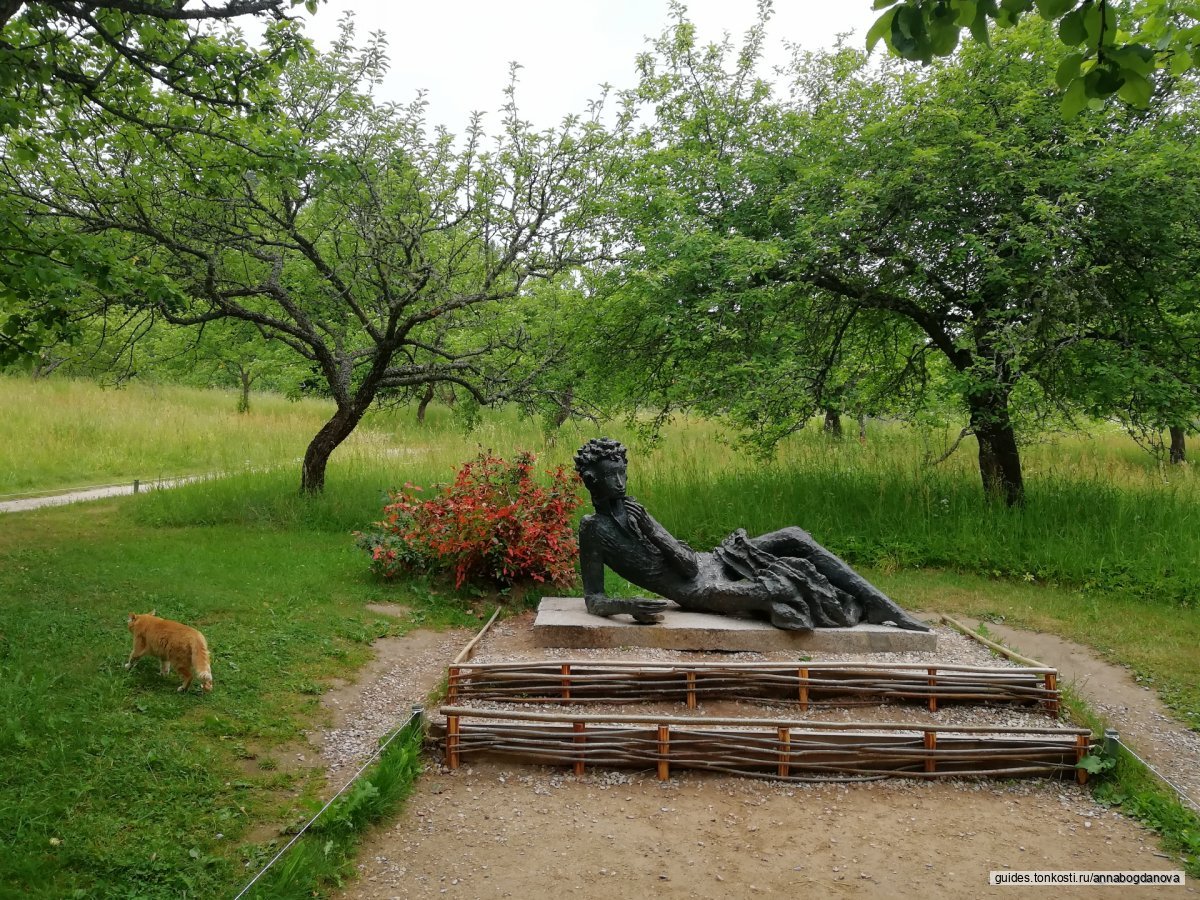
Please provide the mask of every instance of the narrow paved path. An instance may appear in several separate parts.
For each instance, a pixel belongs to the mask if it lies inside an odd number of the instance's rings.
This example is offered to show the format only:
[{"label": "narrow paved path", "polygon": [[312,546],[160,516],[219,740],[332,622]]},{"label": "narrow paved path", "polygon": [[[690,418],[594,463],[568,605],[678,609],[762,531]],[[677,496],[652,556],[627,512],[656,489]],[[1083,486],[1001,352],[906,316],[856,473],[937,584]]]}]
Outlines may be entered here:
[{"label": "narrow paved path", "polygon": [[117,496],[131,495],[138,491],[146,491],[169,488],[199,480],[206,476],[197,475],[138,483],[136,492],[134,484],[112,485],[77,491],[0,502],[0,513],[19,512],[54,506],[100,499]]}]

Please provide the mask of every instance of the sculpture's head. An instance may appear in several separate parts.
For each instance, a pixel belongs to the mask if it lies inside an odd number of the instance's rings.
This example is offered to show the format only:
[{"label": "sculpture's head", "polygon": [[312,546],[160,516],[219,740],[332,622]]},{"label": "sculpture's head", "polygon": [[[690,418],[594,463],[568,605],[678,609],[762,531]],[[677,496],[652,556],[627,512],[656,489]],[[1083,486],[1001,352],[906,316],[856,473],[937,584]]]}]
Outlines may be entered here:
[{"label": "sculpture's head", "polygon": [[574,458],[575,467],[589,492],[594,500],[625,497],[627,460],[626,448],[618,441],[607,438],[597,438],[589,441],[578,451]]}]

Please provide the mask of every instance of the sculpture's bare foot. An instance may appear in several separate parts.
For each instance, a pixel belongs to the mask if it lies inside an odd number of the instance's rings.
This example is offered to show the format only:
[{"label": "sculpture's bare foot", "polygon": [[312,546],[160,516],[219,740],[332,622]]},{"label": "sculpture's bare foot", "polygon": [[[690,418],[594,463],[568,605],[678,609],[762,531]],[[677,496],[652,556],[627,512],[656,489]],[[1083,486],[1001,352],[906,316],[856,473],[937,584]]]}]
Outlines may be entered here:
[{"label": "sculpture's bare foot", "polygon": [[657,624],[663,620],[661,613],[667,608],[668,602],[662,599],[640,598],[613,598],[605,596],[593,596],[585,598],[586,609],[591,614],[604,617],[625,613],[629,613],[637,624]]},{"label": "sculpture's bare foot", "polygon": [[770,620],[773,625],[782,629],[800,631],[811,631],[814,626],[811,617],[805,612],[795,607],[782,603],[772,603],[770,610]]},{"label": "sculpture's bare foot", "polygon": [[885,599],[873,598],[865,603],[865,620],[872,624],[892,624],[901,629],[927,632],[931,630],[929,626],[909,614],[893,602]]}]

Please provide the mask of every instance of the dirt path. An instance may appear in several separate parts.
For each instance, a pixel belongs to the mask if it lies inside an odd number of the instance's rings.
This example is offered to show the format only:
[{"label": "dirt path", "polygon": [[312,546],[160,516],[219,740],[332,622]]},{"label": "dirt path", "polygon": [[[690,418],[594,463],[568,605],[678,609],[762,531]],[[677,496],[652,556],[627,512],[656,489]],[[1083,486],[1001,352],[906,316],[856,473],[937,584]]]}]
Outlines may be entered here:
[{"label": "dirt path", "polygon": [[[663,783],[648,773],[592,772],[579,779],[564,770],[483,763],[452,772],[433,765],[399,817],[367,837],[359,858],[360,878],[340,895],[342,900],[376,900],[441,896],[467,898],[515,897],[542,900],[566,896],[620,898],[718,898],[774,896],[942,898],[1034,896],[1034,891],[987,885],[991,870],[1180,870],[1183,863],[1161,851],[1153,834],[1118,813],[1100,807],[1075,783],[1040,781],[930,783],[898,780],[854,785],[803,785],[724,778],[685,772]],[[382,695],[398,712],[421,699],[420,691],[435,686],[466,635],[414,635],[390,645],[358,683],[326,696],[340,723],[322,736],[328,764],[345,768],[358,741],[373,742],[374,707]],[[497,653],[522,652],[521,624],[508,621]],[[1053,665],[1047,648],[1021,644],[1013,634],[1014,646]],[[1164,896],[1163,888],[1130,888],[1135,896]],[[1197,888],[1190,884],[1167,895],[1194,896]]]},{"label": "dirt path", "polygon": [[[847,786],[779,786],[764,782],[688,776],[661,783],[649,777],[600,774],[580,779],[546,770],[513,770],[482,766],[452,774],[426,775],[398,822],[369,839],[360,857],[361,879],[342,895],[343,900],[379,900],[441,896],[464,898],[518,897],[524,900],[551,900],[565,896],[617,898],[727,898],[765,896],[948,898],[1012,896],[1013,888],[987,885],[992,870],[1178,870],[1180,863],[1160,857],[1152,837],[1134,823],[1095,806],[1078,786],[1026,781],[1012,785],[892,782]],[[1133,894],[1155,896],[1149,887]]]},{"label": "dirt path", "polygon": [[[1195,808],[1200,812],[1200,736],[1173,717],[1154,691],[1136,682],[1129,670],[1103,660],[1088,648],[1053,635],[1027,631],[988,622],[987,631],[999,636],[1006,645],[1059,670],[1060,685],[1068,685],[1118,730],[1121,740],[1186,794]],[[979,621],[963,617],[961,621],[970,628],[978,628]]]}]

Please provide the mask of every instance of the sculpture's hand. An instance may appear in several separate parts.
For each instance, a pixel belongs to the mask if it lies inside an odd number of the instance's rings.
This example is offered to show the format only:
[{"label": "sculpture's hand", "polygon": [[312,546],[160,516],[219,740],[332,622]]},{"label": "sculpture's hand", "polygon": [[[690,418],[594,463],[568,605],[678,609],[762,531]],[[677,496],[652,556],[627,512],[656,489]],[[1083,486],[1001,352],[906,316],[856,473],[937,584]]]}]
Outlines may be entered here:
[{"label": "sculpture's hand", "polygon": [[667,608],[668,602],[662,599],[642,598],[637,598],[630,601],[632,605],[629,611],[636,623],[643,624],[655,624],[663,621],[662,612]]},{"label": "sculpture's hand", "polygon": [[658,548],[678,571],[686,577],[691,578],[697,574],[697,564],[694,551],[684,543],[678,540],[651,516],[642,505],[635,500],[627,497],[625,501],[626,510],[631,520],[637,528],[652,544]]},{"label": "sculpture's hand", "polygon": [[654,624],[662,621],[661,613],[666,609],[668,602],[662,599],[640,598],[615,598],[600,594],[585,596],[585,606],[590,614],[605,617],[628,612],[638,624]]},{"label": "sculpture's hand", "polygon": [[632,520],[641,526],[649,526],[654,522],[641,504],[631,497],[625,497],[625,509]]}]

